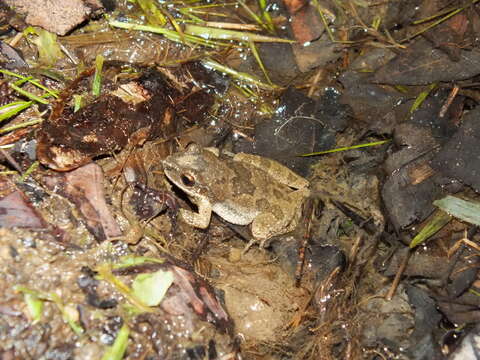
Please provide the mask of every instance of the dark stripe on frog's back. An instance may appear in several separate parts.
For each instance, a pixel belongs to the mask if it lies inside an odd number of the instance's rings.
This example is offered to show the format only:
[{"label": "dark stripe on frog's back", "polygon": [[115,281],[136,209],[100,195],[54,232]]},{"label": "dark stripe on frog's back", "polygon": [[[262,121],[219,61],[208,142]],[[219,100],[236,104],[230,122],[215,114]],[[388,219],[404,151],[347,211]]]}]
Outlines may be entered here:
[{"label": "dark stripe on frog's back", "polygon": [[234,173],[231,184],[232,188],[232,195],[236,196],[241,194],[245,194],[253,196],[258,184],[252,184],[252,172],[250,168],[240,162],[232,161],[228,163]]}]

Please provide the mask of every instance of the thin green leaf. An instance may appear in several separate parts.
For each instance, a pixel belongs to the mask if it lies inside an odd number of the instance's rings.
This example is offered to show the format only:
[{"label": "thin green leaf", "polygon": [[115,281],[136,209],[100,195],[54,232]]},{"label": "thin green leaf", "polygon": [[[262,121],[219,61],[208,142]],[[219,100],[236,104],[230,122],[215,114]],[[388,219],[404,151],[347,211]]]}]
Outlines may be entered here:
[{"label": "thin green leaf", "polygon": [[104,57],[100,54],[96,56],[95,63],[95,73],[93,79],[92,88],[92,92],[94,96],[99,96],[101,92],[102,69],[103,67]]},{"label": "thin green leaf", "polygon": [[259,5],[260,9],[262,12],[262,16],[264,20],[264,26],[271,32],[275,32],[275,27],[271,17],[268,11],[267,10],[267,4],[265,0],[258,0]]},{"label": "thin green leaf", "polygon": [[20,94],[34,101],[44,104],[48,104],[49,102],[41,97],[27,91],[26,91],[12,83],[10,83],[9,86]]},{"label": "thin green leaf", "polygon": [[257,78],[253,76],[246,73],[240,72],[225,66],[217,62],[210,59],[206,59],[201,61],[203,65],[211,69],[227,74],[231,76],[235,79],[246,82],[259,87],[259,88],[269,90],[274,90],[280,88],[275,85],[270,85],[263,82]]},{"label": "thin green leaf", "polygon": [[422,91],[417,97],[412,105],[411,109],[410,110],[410,114],[411,114],[418,109],[428,96],[432,90],[434,90],[437,86],[437,84],[436,83],[432,83],[425,91]]},{"label": "thin green leaf", "polygon": [[0,121],[2,121],[8,119],[13,116],[19,113],[25,109],[31,106],[33,102],[31,101],[17,101],[5,105],[0,107]]},{"label": "thin green leaf", "polygon": [[155,258],[151,257],[139,256],[134,256],[128,255],[126,256],[122,256],[119,260],[119,262],[113,265],[112,268],[115,269],[120,269],[128,267],[140,265],[151,262],[152,263],[156,263],[160,264],[164,263],[164,260],[162,259]]},{"label": "thin green leaf", "polygon": [[139,312],[153,312],[154,310],[153,308],[149,307],[145,304],[133,294],[132,290],[113,274],[111,270],[111,264],[105,264],[99,265],[96,269],[101,279],[108,282],[114,286],[116,290],[123,294],[129,303],[135,307]]},{"label": "thin green leaf", "polygon": [[75,94],[74,96],[73,94],[74,104],[74,110],[72,111],[77,112],[82,107],[82,103],[83,95],[79,95]]},{"label": "thin green leaf", "polygon": [[20,176],[19,182],[24,182],[26,178],[27,178],[39,167],[39,163],[38,161],[34,161],[30,166],[24,173],[21,177]]},{"label": "thin green leaf", "polygon": [[390,141],[391,140],[384,140],[382,141],[373,142],[369,143],[361,144],[345,147],[316,152],[298,155],[304,157],[320,155],[350,150],[354,149],[381,145],[386,143]]},{"label": "thin green leaf", "polygon": [[453,216],[459,219],[467,222],[473,224],[480,226],[480,203],[475,201],[467,200],[452,196],[449,195],[439,200],[434,201],[434,205]]},{"label": "thin green leaf", "polygon": [[82,327],[77,323],[75,319],[71,317],[69,312],[68,312],[60,297],[56,293],[52,292],[53,293],[47,293],[31,289],[21,285],[14,286],[15,291],[21,292],[24,294],[29,294],[34,296],[42,300],[53,302],[57,307],[62,314],[63,320],[68,323],[71,328],[77,336],[81,336],[84,331]]},{"label": "thin green leaf", "polygon": [[[108,25],[115,27],[130,30],[145,31],[164,35],[169,40],[185,44],[180,34],[175,31],[168,29],[160,27],[152,26],[121,22],[122,21],[111,20]],[[222,43],[222,42],[208,40],[195,36],[184,34],[184,39],[192,43],[209,47],[224,46],[230,46],[231,44]]]},{"label": "thin green leaf", "polygon": [[37,79],[31,79],[31,77],[26,77],[22,75],[3,69],[0,69],[0,73],[25,80],[39,88],[45,91],[51,96],[58,98],[58,96],[57,92],[48,88],[40,83],[39,83]]},{"label": "thin green leaf", "polygon": [[44,121],[42,120],[44,119],[36,119],[34,120],[28,121],[17,124],[7,127],[0,129],[0,134],[2,134],[15,130],[26,127],[38,124]]},{"label": "thin green leaf", "polygon": [[260,35],[255,33],[238,31],[208,27],[191,24],[187,24],[185,27],[185,33],[207,39],[232,40],[242,41],[251,42],[249,41],[258,42],[267,42],[290,43],[294,43],[294,40],[286,39],[275,37]]},{"label": "thin green leaf", "polygon": [[263,28],[267,29],[265,24],[260,17],[256,14],[248,7],[243,0],[238,0],[238,2],[244,9],[252,19],[256,22]]},{"label": "thin green leaf", "polygon": [[449,223],[452,218],[452,216],[448,214],[443,211],[437,210],[428,222],[421,230],[412,240],[409,246],[411,249],[423,243]]},{"label": "thin green leaf", "polygon": [[408,36],[400,41],[400,43],[402,43],[408,41],[434,27],[454,16],[460,12],[466,9],[480,0],[473,0],[473,1],[465,6],[456,9],[451,12],[445,16],[434,22],[430,24],[424,28],[418,31],[413,34]]},{"label": "thin green leaf", "polygon": [[271,86],[272,84],[272,83],[270,79],[258,52],[254,42],[250,41],[249,44],[251,51],[255,58],[265,77],[267,81]]},{"label": "thin green leaf", "polygon": [[141,274],[136,277],[132,284],[133,293],[144,303],[148,306],[156,306],[160,304],[170,286],[173,282],[174,278],[173,274],[169,271],[158,270],[160,271],[152,273]]},{"label": "thin green leaf", "polygon": [[183,30],[175,19],[170,13],[166,12],[165,13],[170,23],[178,34],[182,43],[187,44],[188,44],[188,42],[185,37]]},{"label": "thin green leaf", "polygon": [[124,323],[118,332],[113,344],[107,348],[106,352],[102,356],[101,360],[119,360],[123,359],[126,350],[128,345],[129,330],[128,326]]}]

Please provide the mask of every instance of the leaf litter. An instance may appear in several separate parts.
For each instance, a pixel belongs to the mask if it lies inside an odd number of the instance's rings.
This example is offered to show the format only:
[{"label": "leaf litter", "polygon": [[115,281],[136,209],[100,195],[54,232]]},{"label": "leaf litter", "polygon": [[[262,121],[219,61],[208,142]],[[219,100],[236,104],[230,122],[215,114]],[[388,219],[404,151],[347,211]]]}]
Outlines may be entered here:
[{"label": "leaf litter", "polygon": [[[453,345],[476,341],[478,236],[476,225],[478,154],[476,126],[478,74],[476,32],[478,25],[477,2],[246,1],[165,3],[147,0],[84,7],[87,1],[77,0],[67,9],[72,15],[68,24],[38,11],[38,2],[23,3],[15,9],[0,7],[1,120],[0,247],[3,289],[0,355],[9,358],[47,358],[54,356],[83,359],[190,358],[229,359],[440,358],[466,356]],[[249,240],[249,230],[213,217],[206,231],[190,227],[176,216],[179,208],[196,208],[189,198],[169,184],[164,176],[160,160],[193,142],[227,152],[247,152],[274,159],[310,179],[313,196],[297,231],[274,238],[266,252],[254,248],[242,256],[243,240]],[[449,334],[469,335],[447,342]],[[13,337],[16,328],[26,329]]]}]

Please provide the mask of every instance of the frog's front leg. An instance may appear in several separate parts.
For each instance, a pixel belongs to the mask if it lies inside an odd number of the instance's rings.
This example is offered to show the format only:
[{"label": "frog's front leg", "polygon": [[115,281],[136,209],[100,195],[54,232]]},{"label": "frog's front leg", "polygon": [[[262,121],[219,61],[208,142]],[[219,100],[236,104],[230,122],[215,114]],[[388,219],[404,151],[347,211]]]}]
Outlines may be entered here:
[{"label": "frog's front leg", "polygon": [[184,221],[190,225],[194,227],[200,228],[204,229],[207,228],[210,222],[212,211],[212,206],[208,200],[204,199],[198,199],[196,203],[198,209],[198,213],[189,210],[181,209],[180,214]]}]

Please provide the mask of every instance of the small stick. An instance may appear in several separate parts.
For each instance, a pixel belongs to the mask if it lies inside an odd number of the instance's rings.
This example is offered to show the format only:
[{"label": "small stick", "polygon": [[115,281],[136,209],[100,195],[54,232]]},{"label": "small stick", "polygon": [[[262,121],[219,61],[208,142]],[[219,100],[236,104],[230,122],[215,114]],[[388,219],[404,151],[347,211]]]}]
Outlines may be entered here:
[{"label": "small stick", "polygon": [[443,105],[439,113],[439,117],[442,118],[444,117],[448,109],[452,103],[459,91],[459,88],[456,84],[452,89],[446,101]]},{"label": "small stick", "polygon": [[403,260],[398,269],[393,282],[392,283],[391,287],[385,297],[386,301],[391,301],[394,295],[405,270],[412,255],[414,250],[409,250]]}]

